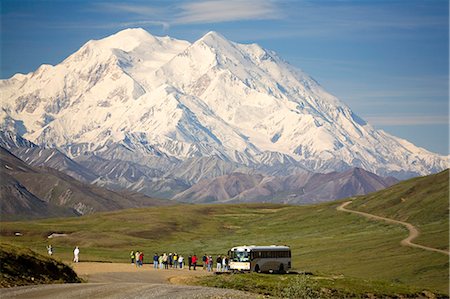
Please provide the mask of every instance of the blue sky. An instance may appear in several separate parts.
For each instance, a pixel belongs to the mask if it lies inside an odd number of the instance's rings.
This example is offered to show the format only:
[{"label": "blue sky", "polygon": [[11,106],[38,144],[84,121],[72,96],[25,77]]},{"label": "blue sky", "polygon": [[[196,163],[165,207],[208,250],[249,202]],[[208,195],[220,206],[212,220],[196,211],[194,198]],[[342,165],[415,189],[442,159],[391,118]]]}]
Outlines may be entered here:
[{"label": "blue sky", "polygon": [[34,70],[43,63],[56,64],[75,51],[90,39],[99,39],[129,27],[141,27],[155,35],[169,35],[176,38],[194,41],[210,30],[218,31],[230,40],[243,43],[255,42],[268,49],[274,50],[283,58],[308,73],[329,91],[346,103],[358,114],[376,127],[403,138],[434,152],[449,154],[449,96],[448,92],[449,68],[449,5],[447,0],[412,1],[348,1],[344,0],[326,1],[224,0],[202,1],[135,1],[1,0],[1,59],[0,78],[7,78],[18,72],[26,73]]}]

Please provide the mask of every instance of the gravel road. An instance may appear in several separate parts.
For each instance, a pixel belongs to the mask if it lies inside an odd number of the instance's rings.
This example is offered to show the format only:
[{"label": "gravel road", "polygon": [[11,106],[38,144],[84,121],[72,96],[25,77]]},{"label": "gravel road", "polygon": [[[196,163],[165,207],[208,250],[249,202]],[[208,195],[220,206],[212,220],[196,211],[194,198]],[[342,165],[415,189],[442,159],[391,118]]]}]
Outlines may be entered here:
[{"label": "gravel road", "polygon": [[145,265],[141,268],[137,268],[130,264],[108,263],[84,263],[83,262],[72,265],[78,275],[88,281],[88,283],[74,284],[62,284],[42,285],[19,287],[4,289],[0,289],[0,298],[34,298],[38,299],[43,298],[59,298],[63,299],[80,298],[118,298],[122,299],[135,298],[253,298],[261,297],[257,295],[234,290],[223,289],[194,286],[181,285],[185,280],[196,276],[211,275],[211,274],[201,269],[194,271],[176,269],[162,270],[155,270],[149,265]]}]

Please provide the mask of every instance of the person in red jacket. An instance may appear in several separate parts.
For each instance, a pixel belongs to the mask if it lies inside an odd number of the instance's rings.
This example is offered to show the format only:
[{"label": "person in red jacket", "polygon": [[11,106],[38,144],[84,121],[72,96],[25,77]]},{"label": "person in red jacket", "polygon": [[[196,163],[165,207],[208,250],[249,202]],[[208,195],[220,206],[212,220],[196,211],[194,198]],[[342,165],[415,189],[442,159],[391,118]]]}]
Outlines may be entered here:
[{"label": "person in red jacket", "polygon": [[194,270],[196,270],[197,258],[195,254],[192,256],[193,271]]},{"label": "person in red jacket", "polygon": [[144,253],[142,252],[141,251],[139,258],[140,267],[141,266],[143,266],[144,257]]}]

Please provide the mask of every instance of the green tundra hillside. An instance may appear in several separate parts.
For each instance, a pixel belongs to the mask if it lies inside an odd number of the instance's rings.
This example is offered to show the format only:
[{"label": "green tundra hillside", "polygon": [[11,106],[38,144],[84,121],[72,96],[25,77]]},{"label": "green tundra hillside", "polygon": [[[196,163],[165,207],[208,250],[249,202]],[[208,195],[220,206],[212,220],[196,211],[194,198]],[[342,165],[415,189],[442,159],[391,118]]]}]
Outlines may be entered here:
[{"label": "green tundra hillside", "polygon": [[[448,170],[438,175],[406,181],[380,192],[365,196],[332,203],[306,206],[294,206],[271,204],[197,205],[181,205],[145,208],[103,213],[76,218],[52,219],[24,222],[2,222],[0,242],[16,244],[44,253],[47,245],[51,244],[55,249],[55,257],[67,261],[72,259],[73,247],[80,246],[80,261],[117,261],[128,262],[129,250],[143,250],[148,262],[154,252],[177,252],[186,256],[194,253],[198,255],[226,253],[231,247],[238,245],[258,245],[285,244],[291,246],[294,271],[309,272],[334,280],[360,281],[359,285],[369,285],[371,281],[380,282],[384,285],[399,284],[418,290],[428,290],[448,294],[448,255],[400,245],[400,241],[408,236],[408,231],[403,226],[368,219],[364,217],[336,210],[344,201],[353,200],[348,209],[356,209],[409,221],[418,226],[421,234],[415,242],[431,247],[448,248],[448,218]],[[47,238],[53,233],[66,234],[59,237]],[[15,232],[20,232],[22,236],[15,236]]]},{"label": "green tundra hillside", "polygon": [[379,192],[360,197],[353,201],[349,208],[411,223],[417,227],[421,233],[415,241],[417,243],[445,250],[449,250],[449,169],[437,174],[416,178],[406,181]]}]

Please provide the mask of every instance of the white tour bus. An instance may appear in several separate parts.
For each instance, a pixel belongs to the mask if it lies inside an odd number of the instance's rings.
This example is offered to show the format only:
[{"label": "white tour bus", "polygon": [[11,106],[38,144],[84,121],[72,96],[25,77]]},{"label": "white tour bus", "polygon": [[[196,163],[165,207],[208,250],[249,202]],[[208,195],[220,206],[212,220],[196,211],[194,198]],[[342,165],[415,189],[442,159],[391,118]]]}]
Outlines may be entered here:
[{"label": "white tour bus", "polygon": [[277,246],[273,245],[269,246],[244,246],[233,247],[229,252],[230,260],[230,270],[237,271],[271,272],[280,272],[278,273],[288,272],[291,268],[291,249],[287,246]]}]

